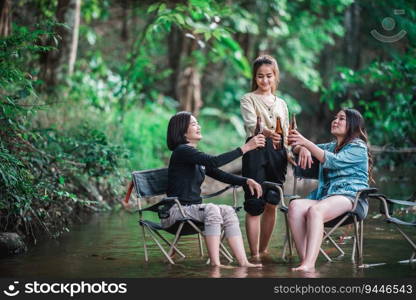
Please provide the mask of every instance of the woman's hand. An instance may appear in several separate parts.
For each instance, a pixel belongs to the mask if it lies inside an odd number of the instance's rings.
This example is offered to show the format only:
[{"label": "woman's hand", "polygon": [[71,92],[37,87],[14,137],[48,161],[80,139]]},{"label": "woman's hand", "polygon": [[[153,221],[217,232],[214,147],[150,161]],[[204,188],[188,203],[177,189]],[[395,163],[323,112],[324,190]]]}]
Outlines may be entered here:
[{"label": "woman's hand", "polygon": [[258,134],[250,139],[246,144],[241,147],[243,154],[251,150],[253,150],[257,148],[261,148],[265,146],[265,139],[264,135],[260,134]]},{"label": "woman's hand", "polygon": [[274,149],[279,149],[280,147],[280,145],[282,141],[282,137],[281,135],[274,132],[273,131],[270,137],[272,140],[273,145]]},{"label": "woman's hand", "polygon": [[311,168],[313,161],[311,153],[309,150],[302,146],[300,146],[299,154],[298,163],[302,169]]},{"label": "woman's hand", "polygon": [[289,132],[288,139],[288,144],[294,147],[298,145],[301,146],[305,146],[305,144],[309,141],[301,135],[297,130],[292,130]]},{"label": "woman's hand", "polygon": [[260,198],[261,197],[263,192],[262,189],[261,185],[254,180],[249,178],[248,178],[246,182],[248,187],[249,187],[251,194],[256,196],[256,198]]}]

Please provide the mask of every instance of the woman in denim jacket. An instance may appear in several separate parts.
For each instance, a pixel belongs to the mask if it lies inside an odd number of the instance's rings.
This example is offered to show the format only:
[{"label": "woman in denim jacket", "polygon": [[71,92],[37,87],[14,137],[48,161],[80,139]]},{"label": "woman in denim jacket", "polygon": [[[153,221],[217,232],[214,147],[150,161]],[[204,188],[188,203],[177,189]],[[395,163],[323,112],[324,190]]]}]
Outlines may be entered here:
[{"label": "woman in denim jacket", "polygon": [[[324,223],[342,215],[352,209],[356,192],[361,189],[368,188],[369,170],[371,166],[371,158],[368,151],[367,138],[363,118],[357,110],[351,109],[342,109],[336,116],[331,125],[331,133],[336,137],[336,141],[324,144],[315,144],[305,138],[296,130],[292,130],[288,138],[289,143],[294,147],[294,152],[299,151],[300,147],[306,147],[320,163],[318,188],[309,195],[307,199],[299,199],[290,203],[288,213],[290,226],[298,253],[302,264],[292,270],[313,271],[322,241]],[[368,204],[366,200],[359,200],[356,210],[360,218],[364,218],[368,211]]]}]

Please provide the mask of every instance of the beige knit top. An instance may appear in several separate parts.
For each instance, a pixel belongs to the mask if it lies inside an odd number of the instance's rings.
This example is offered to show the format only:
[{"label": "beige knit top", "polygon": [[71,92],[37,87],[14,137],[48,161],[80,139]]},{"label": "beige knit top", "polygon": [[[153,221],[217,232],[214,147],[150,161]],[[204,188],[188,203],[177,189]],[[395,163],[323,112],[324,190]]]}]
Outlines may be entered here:
[{"label": "beige knit top", "polygon": [[274,131],[276,124],[276,118],[280,116],[283,131],[284,135],[284,144],[286,148],[288,148],[287,139],[289,127],[289,120],[288,109],[286,104],[284,100],[275,96],[275,100],[270,107],[264,102],[264,98],[268,96],[256,94],[251,92],[246,94],[241,98],[240,103],[241,112],[244,122],[247,137],[253,136],[256,125],[257,120],[257,116],[260,116],[264,126],[270,130]]}]

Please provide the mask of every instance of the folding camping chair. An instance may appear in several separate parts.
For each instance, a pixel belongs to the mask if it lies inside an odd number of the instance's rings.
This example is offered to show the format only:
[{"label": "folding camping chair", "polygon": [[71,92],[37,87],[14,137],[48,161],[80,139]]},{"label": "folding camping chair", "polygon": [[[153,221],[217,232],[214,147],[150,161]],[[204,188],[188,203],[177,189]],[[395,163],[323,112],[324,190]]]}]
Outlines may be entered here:
[{"label": "folding camping chair", "polygon": [[[353,248],[351,258],[354,263],[356,256],[361,265],[363,258],[363,221],[355,212],[359,199],[367,199],[370,193],[375,193],[377,190],[373,188],[369,188],[358,191],[355,197],[355,200],[352,209],[348,212],[324,224],[324,228],[330,228],[328,232],[324,229],[323,243],[327,240],[336,248],[339,253],[338,257],[345,255],[345,252],[331,236],[331,234],[341,226],[347,225],[353,223],[355,230],[353,240]],[[318,180],[319,174],[319,161],[315,158],[313,158],[313,163],[311,168],[303,169],[299,166],[294,166],[293,169],[294,182],[293,191],[293,195],[285,197],[290,201],[300,197],[297,194],[297,181],[304,179]],[[293,254],[292,238],[289,230],[287,230],[287,234],[282,255],[282,259],[286,259],[286,253],[288,247],[290,255],[291,257]],[[288,225],[287,212],[288,214],[288,208],[284,202],[281,211],[285,213],[285,220]],[[320,253],[330,262],[332,262],[332,258],[320,247]]]},{"label": "folding camping chair", "polygon": [[[177,197],[166,197],[155,204],[142,209],[142,202],[143,198],[157,196],[166,194],[168,179],[168,168],[156,169],[132,172],[132,180],[129,186],[128,191],[124,200],[125,206],[130,198],[133,187],[138,200],[139,224],[142,229],[144,251],[145,257],[145,262],[149,261],[146,236],[146,231],[159,248],[169,262],[174,265],[172,254],[175,252],[185,259],[183,252],[178,248],[178,243],[181,236],[198,234],[199,245],[201,256],[203,256],[202,240],[201,236],[204,224],[194,220],[186,216]],[[163,218],[170,207],[175,204],[178,204],[183,217],[168,228],[165,228],[160,224],[144,218],[144,212],[153,212],[158,214],[159,218]],[[212,194],[202,196],[203,199],[211,198],[221,194],[231,188],[233,188],[234,209],[238,210],[237,205],[237,197],[236,190],[238,186],[230,185]],[[222,242],[220,244],[220,253],[230,262],[234,261],[232,256]],[[162,230],[175,236],[172,242],[168,240],[160,233]],[[168,247],[168,251],[163,247],[159,240],[163,241]]]},{"label": "folding camping chair", "polygon": [[[416,262],[416,242],[410,238],[408,234],[404,232],[400,226],[416,228],[416,221],[408,222],[404,221],[392,216],[393,212],[393,206],[396,205],[416,207],[416,202],[410,201],[414,197],[411,197],[407,200],[401,200],[391,199],[382,194],[373,194],[369,197],[374,198],[380,200],[380,213],[385,216],[385,222],[395,225],[396,228],[406,241],[408,242],[412,249],[412,253],[410,258],[408,261],[409,263]],[[408,262],[407,261],[399,261],[402,262]]]}]

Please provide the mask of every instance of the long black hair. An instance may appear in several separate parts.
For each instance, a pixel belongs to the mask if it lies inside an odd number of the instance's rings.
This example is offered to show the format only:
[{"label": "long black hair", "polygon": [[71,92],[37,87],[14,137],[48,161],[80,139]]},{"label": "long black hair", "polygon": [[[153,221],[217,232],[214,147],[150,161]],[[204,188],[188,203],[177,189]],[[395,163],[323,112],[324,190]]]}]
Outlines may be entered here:
[{"label": "long black hair", "polygon": [[172,151],[181,144],[186,144],[188,142],[185,136],[189,126],[192,114],[186,111],[181,111],[172,116],[169,122],[167,132],[167,144],[168,148]]},{"label": "long black hair", "polygon": [[372,178],[373,160],[369,147],[368,138],[367,132],[366,132],[364,119],[359,111],[354,109],[349,108],[340,109],[346,114],[346,134],[343,140],[340,144],[335,147],[335,153],[339,152],[345,145],[349,143],[353,140],[357,138],[361,139],[367,146],[368,158],[369,181],[374,183],[374,179]]}]

